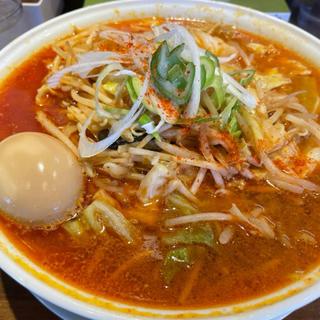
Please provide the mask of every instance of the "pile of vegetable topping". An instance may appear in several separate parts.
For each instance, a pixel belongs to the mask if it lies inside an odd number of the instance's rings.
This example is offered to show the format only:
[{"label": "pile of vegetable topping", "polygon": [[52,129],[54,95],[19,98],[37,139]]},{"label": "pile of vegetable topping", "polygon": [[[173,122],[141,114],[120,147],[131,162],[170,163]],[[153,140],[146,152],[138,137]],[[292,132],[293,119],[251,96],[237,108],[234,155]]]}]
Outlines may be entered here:
[{"label": "pile of vegetable topping", "polygon": [[[250,43],[245,51],[211,34],[198,30],[193,26],[185,26],[171,22],[134,32],[125,32],[101,25],[94,30],[95,46],[89,34],[85,35],[82,48],[72,36],[62,41],[55,59],[50,65],[50,74],[38,93],[37,102],[40,107],[46,95],[66,96],[61,105],[68,119],[68,124],[60,128],[41,110],[36,117],[46,130],[66,143],[80,159],[87,177],[96,185],[96,191],[91,202],[84,201],[78,205],[83,212],[63,226],[72,236],[90,232],[101,234],[109,230],[131,245],[143,241],[137,223],[160,228],[159,236],[156,240],[165,251],[165,256],[157,255],[163,262],[162,272],[165,285],[170,285],[177,273],[184,268],[197,268],[206,250],[215,250],[217,245],[226,245],[231,242],[238,226],[247,230],[248,235],[263,237],[272,241],[282,241],[280,232],[259,206],[240,210],[235,202],[225,210],[205,213],[196,195],[204,184],[216,192],[218,198],[232,192],[233,185],[253,181],[284,192],[320,192],[319,186],[307,179],[315,169],[320,159],[319,145],[307,151],[299,147],[306,138],[313,137],[318,145],[320,140],[320,125],[316,122],[319,100],[312,111],[300,102],[299,97],[303,92],[287,92],[283,89],[292,81],[275,69],[267,74],[257,73],[247,52],[254,50],[256,54],[263,54],[263,45]],[[125,210],[134,203],[130,199],[139,202],[145,212],[140,215]],[[303,165],[297,172],[293,159],[303,159]],[[72,51],[71,57],[61,54],[66,44]],[[126,197],[126,185],[134,186]],[[161,206],[163,214],[154,214]],[[218,55],[219,50],[229,55]]]}]

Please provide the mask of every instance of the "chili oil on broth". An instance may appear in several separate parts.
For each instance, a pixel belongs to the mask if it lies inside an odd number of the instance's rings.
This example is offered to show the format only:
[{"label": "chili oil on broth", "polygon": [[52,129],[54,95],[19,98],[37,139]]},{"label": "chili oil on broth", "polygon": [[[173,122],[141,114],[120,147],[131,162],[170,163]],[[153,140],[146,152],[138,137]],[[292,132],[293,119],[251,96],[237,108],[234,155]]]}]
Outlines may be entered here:
[{"label": "chili oil on broth", "polygon": [[[273,188],[263,183],[247,182],[243,179],[231,181],[230,192],[225,194],[216,194],[212,181],[207,178],[198,194],[200,212],[227,211],[234,202],[243,210],[251,208],[257,204],[263,205],[266,215],[291,239],[295,239],[288,247],[279,241],[249,236],[245,230],[237,226],[232,241],[223,246],[215,239],[214,249],[202,256],[201,263],[181,271],[170,286],[165,285],[162,278],[162,259],[167,250],[165,246],[157,246],[153,243],[146,246],[146,241],[129,246],[111,232],[99,235],[89,231],[77,239],[73,239],[62,227],[52,231],[31,230],[14,224],[2,217],[0,219],[1,228],[14,244],[36,263],[54,275],[76,287],[100,296],[132,304],[167,308],[219,306],[243,301],[272,292],[296,280],[319,263],[320,251],[319,247],[310,245],[296,238],[300,231],[307,230],[314,235],[318,244],[320,240],[320,216],[316,209],[319,201],[317,195],[305,194],[299,196]],[[54,57],[53,51],[48,46],[29,58],[10,75],[0,86],[0,131],[1,139],[20,131],[38,131],[42,130],[35,118],[35,113],[38,107],[35,102],[36,93],[47,73],[46,66]],[[164,202],[159,200],[149,206],[142,206],[132,195],[138,187],[137,183],[123,180],[125,194],[114,196],[124,215],[129,219],[136,220],[136,217],[150,215],[143,224],[133,221],[145,239],[159,238],[163,232],[161,226],[162,216],[166,215]],[[292,66],[280,63],[286,59],[296,59],[305,62],[290,52],[272,43],[273,49],[267,59],[254,59],[253,64],[254,68],[261,71],[275,65],[281,68],[285,75],[290,75]],[[227,26],[225,30],[219,27],[216,34],[229,41],[236,41],[240,44],[252,41],[269,45],[268,41],[239,30]],[[65,112],[58,107],[63,95],[61,91],[61,96],[56,98],[48,97],[40,108],[47,112],[56,125],[62,126],[68,122]],[[196,266],[200,269],[196,280],[187,296],[181,296],[193,270]],[[85,201],[88,205],[97,189],[89,178],[86,184],[87,193]],[[129,32],[130,27],[135,21],[111,24]],[[293,83],[285,88],[289,92],[302,82],[299,76],[294,76]],[[224,223],[211,225],[216,235]],[[319,174],[316,170],[311,179],[320,184]],[[319,75],[317,71],[308,66],[312,70],[312,76],[316,78],[319,87]],[[156,254],[144,253],[151,248]]]}]

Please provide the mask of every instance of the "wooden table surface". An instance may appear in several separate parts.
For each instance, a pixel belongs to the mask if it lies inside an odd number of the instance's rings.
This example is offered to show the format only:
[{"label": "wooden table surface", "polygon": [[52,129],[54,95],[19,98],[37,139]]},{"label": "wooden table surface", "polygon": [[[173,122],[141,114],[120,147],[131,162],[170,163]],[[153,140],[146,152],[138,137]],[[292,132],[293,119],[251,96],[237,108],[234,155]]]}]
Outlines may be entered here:
[{"label": "wooden table surface", "polygon": [[[6,275],[0,271],[0,320],[58,320],[58,318],[51,313],[44,307],[26,290]],[[289,316],[286,320],[320,320],[320,300],[315,302]]]}]

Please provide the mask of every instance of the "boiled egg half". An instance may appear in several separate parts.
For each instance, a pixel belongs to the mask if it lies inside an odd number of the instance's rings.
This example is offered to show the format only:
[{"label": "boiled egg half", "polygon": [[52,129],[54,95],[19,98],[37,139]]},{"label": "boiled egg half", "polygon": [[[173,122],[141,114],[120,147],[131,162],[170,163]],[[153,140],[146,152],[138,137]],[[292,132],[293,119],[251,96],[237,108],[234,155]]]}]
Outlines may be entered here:
[{"label": "boiled egg half", "polygon": [[83,189],[83,177],[81,165],[75,155],[61,142],[57,139],[47,134],[34,132],[24,132],[12,135],[0,142],[0,211],[16,221],[34,227],[49,227],[69,219],[74,213],[75,208]]}]

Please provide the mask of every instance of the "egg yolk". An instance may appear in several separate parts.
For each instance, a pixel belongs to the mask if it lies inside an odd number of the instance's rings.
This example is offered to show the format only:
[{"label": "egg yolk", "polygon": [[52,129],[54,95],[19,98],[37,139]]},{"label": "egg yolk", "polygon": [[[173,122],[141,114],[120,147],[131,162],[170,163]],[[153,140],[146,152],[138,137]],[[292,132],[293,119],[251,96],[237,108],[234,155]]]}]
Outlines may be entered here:
[{"label": "egg yolk", "polygon": [[17,221],[33,226],[49,226],[67,220],[72,215],[82,191],[83,183],[82,169],[78,161],[74,155],[62,142],[51,136],[41,133],[26,132],[13,135],[0,142],[0,211]]}]

